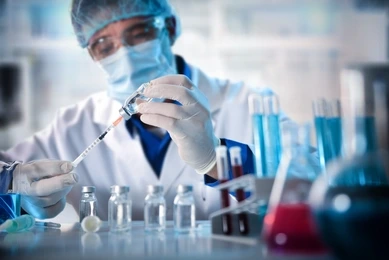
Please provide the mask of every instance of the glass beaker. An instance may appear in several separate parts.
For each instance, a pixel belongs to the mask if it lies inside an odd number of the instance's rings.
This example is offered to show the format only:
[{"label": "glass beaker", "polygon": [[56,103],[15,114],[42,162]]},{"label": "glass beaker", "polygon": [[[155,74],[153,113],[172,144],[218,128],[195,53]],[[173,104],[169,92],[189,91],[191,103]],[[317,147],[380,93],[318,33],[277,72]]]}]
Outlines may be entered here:
[{"label": "glass beaker", "polygon": [[281,161],[270,196],[268,213],[265,217],[264,224],[264,234],[269,250],[273,252],[302,253],[320,253],[325,252],[325,248],[319,238],[307,199],[312,182],[316,178],[320,172],[319,162],[309,151],[309,124],[298,127],[288,129],[283,134],[283,153]]}]

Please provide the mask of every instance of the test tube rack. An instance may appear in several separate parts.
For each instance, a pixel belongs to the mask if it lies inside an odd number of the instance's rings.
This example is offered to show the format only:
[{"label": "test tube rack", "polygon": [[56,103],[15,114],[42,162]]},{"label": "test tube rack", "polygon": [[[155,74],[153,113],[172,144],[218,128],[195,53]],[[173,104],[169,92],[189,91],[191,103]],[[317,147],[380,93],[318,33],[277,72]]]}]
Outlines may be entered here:
[{"label": "test tube rack", "polygon": [[[250,196],[241,202],[233,201],[229,207],[223,208],[211,214],[210,217],[212,228],[212,236],[218,239],[249,244],[255,244],[259,243],[264,219],[272,187],[274,182],[274,178],[258,178],[254,175],[249,174],[232,180],[214,187],[219,190],[227,189],[230,191],[234,191],[239,188],[244,189],[245,192],[250,192]],[[247,234],[241,234],[239,230],[238,214],[243,213],[247,215],[249,230]],[[228,235],[223,233],[223,221],[222,219],[224,214],[230,214],[232,223],[232,232]]]}]

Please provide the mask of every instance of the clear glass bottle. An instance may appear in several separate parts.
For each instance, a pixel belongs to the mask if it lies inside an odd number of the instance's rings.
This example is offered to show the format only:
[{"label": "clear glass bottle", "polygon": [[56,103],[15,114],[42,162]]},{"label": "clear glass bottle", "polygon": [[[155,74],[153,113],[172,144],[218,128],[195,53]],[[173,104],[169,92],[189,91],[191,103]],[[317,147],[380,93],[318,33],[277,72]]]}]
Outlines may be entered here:
[{"label": "clear glass bottle", "polygon": [[144,217],[145,231],[151,232],[153,231],[157,231],[159,232],[164,230],[166,226],[166,204],[165,199],[163,195],[163,186],[157,185],[148,185],[148,194],[145,199],[144,213]]},{"label": "clear glass bottle", "polygon": [[127,186],[121,186],[115,185],[111,187],[111,196],[108,203],[108,222],[111,232],[125,232],[131,229],[131,223],[132,219],[131,215],[132,211],[132,202],[130,198],[130,193],[129,195],[130,188]]},{"label": "clear glass bottle", "polygon": [[193,194],[192,192],[194,188],[190,185],[178,185],[177,194],[174,200],[174,217],[173,215],[174,223],[174,228],[175,232],[180,233],[189,233],[194,231],[195,227],[196,220],[195,211],[195,204]]},{"label": "clear glass bottle", "polygon": [[83,186],[81,191],[82,193],[81,200],[80,198],[79,210],[80,224],[86,216],[96,216],[97,214],[97,207],[98,203],[97,199],[95,195],[95,190],[96,190],[94,186]]}]

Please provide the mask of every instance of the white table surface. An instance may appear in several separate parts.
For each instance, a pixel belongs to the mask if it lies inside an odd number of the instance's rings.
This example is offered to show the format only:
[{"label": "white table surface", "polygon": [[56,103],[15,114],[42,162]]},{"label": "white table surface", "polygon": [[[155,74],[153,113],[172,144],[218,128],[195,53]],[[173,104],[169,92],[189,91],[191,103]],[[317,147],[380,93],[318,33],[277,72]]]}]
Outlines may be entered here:
[{"label": "white table surface", "polygon": [[192,234],[175,234],[172,227],[172,223],[168,221],[166,230],[161,233],[144,233],[143,222],[134,221],[130,232],[123,234],[113,234],[108,231],[107,223],[96,233],[87,233],[83,232],[79,223],[63,224],[60,229],[51,229],[40,227],[35,227],[29,231],[18,233],[0,233],[0,260],[13,259],[52,259],[56,260],[65,259],[169,259],[240,259],[244,260],[253,259],[308,260],[325,260],[334,258],[327,255],[318,255],[314,256],[271,254],[267,251],[266,246],[261,243],[253,245],[222,240],[212,236],[209,221],[198,222],[196,232]]}]

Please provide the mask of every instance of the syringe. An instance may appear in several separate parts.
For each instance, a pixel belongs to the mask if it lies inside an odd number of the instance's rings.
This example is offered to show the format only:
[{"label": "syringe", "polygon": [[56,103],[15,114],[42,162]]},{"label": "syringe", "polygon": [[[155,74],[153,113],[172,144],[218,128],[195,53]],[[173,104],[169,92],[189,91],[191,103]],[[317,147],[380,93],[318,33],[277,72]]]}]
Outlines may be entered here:
[{"label": "syringe", "polygon": [[142,101],[149,102],[152,100],[157,100],[159,99],[148,98],[143,95],[144,89],[152,84],[150,83],[144,83],[131,95],[128,97],[119,111],[120,117],[109,126],[98,138],[79,155],[72,163],[74,168],[87,156],[89,152],[103,140],[107,133],[120,123],[122,119],[129,120],[132,116],[138,112],[138,108],[137,99],[144,100]]},{"label": "syringe", "polygon": [[110,131],[115,127],[122,121],[123,117],[121,116],[113,122],[98,138],[81,153],[72,163],[72,164],[74,168],[78,166],[78,165],[88,154],[88,153],[102,141],[109,131]]}]

